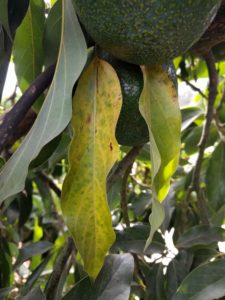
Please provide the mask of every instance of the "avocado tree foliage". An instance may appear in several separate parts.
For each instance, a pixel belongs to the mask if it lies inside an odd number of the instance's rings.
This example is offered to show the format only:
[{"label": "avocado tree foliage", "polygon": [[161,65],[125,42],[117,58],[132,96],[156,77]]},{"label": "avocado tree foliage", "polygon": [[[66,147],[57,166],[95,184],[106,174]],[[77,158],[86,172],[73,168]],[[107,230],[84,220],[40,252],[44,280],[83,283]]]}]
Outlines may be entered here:
[{"label": "avocado tree foliage", "polygon": [[[225,146],[224,142],[225,126],[225,1],[216,0],[192,1],[139,1],[23,0],[0,0],[0,219],[0,299],[71,299],[148,300],[225,299],[225,256],[221,241],[225,243]],[[13,94],[6,99],[3,92],[10,63],[14,64],[17,80]],[[184,87],[189,90],[188,97],[181,91]]]}]

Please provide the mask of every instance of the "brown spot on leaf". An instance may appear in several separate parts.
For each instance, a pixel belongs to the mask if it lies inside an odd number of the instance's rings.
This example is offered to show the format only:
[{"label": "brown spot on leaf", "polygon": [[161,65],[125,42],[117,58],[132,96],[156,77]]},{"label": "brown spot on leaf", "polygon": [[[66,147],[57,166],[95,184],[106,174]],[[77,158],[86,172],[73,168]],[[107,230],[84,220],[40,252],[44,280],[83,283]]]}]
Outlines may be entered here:
[{"label": "brown spot on leaf", "polygon": [[114,151],[113,150],[112,142],[110,142],[109,147],[110,147],[110,151]]},{"label": "brown spot on leaf", "polygon": [[89,124],[91,123],[91,115],[89,115],[86,120],[86,123]]}]

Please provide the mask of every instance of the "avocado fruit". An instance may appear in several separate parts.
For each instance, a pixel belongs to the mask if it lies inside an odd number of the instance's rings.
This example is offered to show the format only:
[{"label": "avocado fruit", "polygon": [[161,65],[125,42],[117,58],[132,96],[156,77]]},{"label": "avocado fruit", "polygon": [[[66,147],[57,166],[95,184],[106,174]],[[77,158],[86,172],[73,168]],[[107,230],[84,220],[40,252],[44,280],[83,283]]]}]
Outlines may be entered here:
[{"label": "avocado fruit", "polygon": [[[121,111],[119,117],[116,128],[116,136],[117,140],[120,145],[132,146],[139,145],[143,144],[149,141],[149,134],[147,125],[145,121],[139,111],[139,99],[143,89],[143,77],[142,72],[140,66],[134,64],[130,64],[122,61],[116,58],[110,54],[104,51],[98,49],[98,56],[106,61],[113,67],[116,72],[120,82],[122,93],[122,99],[123,99]],[[173,64],[171,63],[167,65],[163,65],[164,70],[168,73],[173,82],[175,87],[177,88],[177,84],[176,71]]]},{"label": "avocado fruit", "polygon": [[173,58],[186,52],[202,35],[208,27],[214,18],[221,3],[221,0],[143,0],[139,1],[135,0],[94,0],[74,0],[75,9],[81,21],[94,41],[105,50],[121,60],[138,65],[145,64],[159,64],[166,63]]}]

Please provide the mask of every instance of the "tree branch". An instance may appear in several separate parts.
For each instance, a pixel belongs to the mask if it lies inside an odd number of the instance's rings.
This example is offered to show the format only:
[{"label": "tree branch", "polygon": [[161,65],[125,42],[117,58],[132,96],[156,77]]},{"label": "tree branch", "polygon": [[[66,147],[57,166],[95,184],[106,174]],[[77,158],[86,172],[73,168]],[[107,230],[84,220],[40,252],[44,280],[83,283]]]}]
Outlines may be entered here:
[{"label": "tree branch", "polygon": [[112,170],[112,172],[108,175],[107,182],[107,191],[109,191],[117,178],[121,176],[122,177],[123,177],[128,167],[134,162],[136,158],[143,146],[144,145],[140,145],[138,146],[134,146],[127,154],[118,164],[115,169],[116,170]]},{"label": "tree branch", "polygon": [[187,199],[188,199],[192,191],[196,191],[198,202],[198,209],[201,220],[203,224],[209,224],[207,206],[202,188],[201,187],[200,176],[202,164],[204,156],[204,152],[206,147],[210,132],[211,123],[213,119],[214,108],[214,104],[217,94],[218,76],[212,52],[210,52],[204,56],[207,65],[209,76],[209,90],[208,103],[206,115],[206,120],[203,129],[201,138],[199,144],[199,149],[198,156],[195,168],[193,173],[192,182],[187,194]]},{"label": "tree branch", "polygon": [[46,183],[49,187],[50,188],[51,188],[60,199],[61,196],[61,191],[57,185],[52,181],[54,180],[52,180],[43,173],[41,172],[38,174],[40,179]]},{"label": "tree branch", "polygon": [[29,110],[36,100],[50,84],[54,75],[55,65],[52,65],[41,74],[35,80],[25,92],[22,96],[9,112],[5,115],[2,122],[0,126],[0,153],[3,151],[4,147],[8,140],[11,135],[16,131],[19,124],[24,118]]},{"label": "tree branch", "polygon": [[127,181],[133,165],[133,162],[131,162],[131,163],[126,170],[122,180],[121,195],[121,207],[123,220],[126,225],[126,227],[130,227],[130,223],[128,211],[127,194]]},{"label": "tree branch", "polygon": [[207,99],[207,96],[200,90],[202,89],[200,89],[187,80],[181,77],[182,76],[177,76],[177,78],[181,79],[183,81],[189,86],[190,86],[193,91],[194,89],[194,91],[199,93],[203,98]]}]

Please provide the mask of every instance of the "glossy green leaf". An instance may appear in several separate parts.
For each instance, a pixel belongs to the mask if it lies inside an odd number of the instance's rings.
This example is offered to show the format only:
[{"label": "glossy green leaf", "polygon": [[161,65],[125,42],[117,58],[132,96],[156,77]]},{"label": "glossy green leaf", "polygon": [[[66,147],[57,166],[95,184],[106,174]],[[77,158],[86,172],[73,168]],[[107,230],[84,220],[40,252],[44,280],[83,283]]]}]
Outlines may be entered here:
[{"label": "glossy green leaf", "polygon": [[188,230],[181,236],[179,238],[175,243],[176,247],[181,248],[190,248],[194,246],[203,245],[208,245],[214,242],[225,241],[225,229],[219,227],[207,225],[199,225],[194,227],[193,227]]},{"label": "glossy green leaf", "polygon": [[181,284],[176,293],[171,300],[213,300],[225,296],[225,259],[222,259],[202,265],[193,270],[184,280]]},{"label": "glossy green leaf", "polygon": [[72,115],[71,98],[72,89],[75,82],[79,76],[84,66],[87,57],[85,40],[81,30],[74,10],[71,1],[68,0],[63,2],[63,31],[59,56],[53,81],[47,95],[41,110],[33,126],[20,147],[9,160],[5,165],[0,174],[0,203],[8,197],[17,193],[23,189],[25,180],[30,162],[35,158],[43,147],[45,145],[62,131],[67,125]]},{"label": "glossy green leaf", "polygon": [[224,203],[225,195],[225,144],[222,140],[215,149],[209,162],[209,165],[206,172],[206,188],[207,196],[209,203],[209,204],[212,208],[216,210],[220,208]]},{"label": "glossy green leaf", "polygon": [[158,66],[143,66],[142,68],[144,79],[144,87],[140,99],[140,111],[144,118],[148,126],[150,139],[150,151],[152,166],[152,189],[153,193],[152,212],[149,219],[151,226],[151,232],[146,244],[145,249],[148,247],[152,240],[154,233],[162,223],[165,215],[163,206],[159,202],[165,198],[168,192],[170,184],[170,179],[177,167],[180,150],[180,141],[181,119],[180,111],[177,96],[176,90],[172,81],[162,67],[157,65]]},{"label": "glossy green leaf", "polygon": [[143,66],[142,69],[144,77],[144,88],[140,98],[140,110],[148,126],[150,137],[150,150],[152,165],[152,170],[153,184],[152,188],[154,193],[159,201],[163,200],[168,192],[170,184],[170,179],[177,167],[180,150],[180,141],[181,119],[180,111],[175,87],[172,81],[161,66]]},{"label": "glossy green leaf", "polygon": [[34,79],[41,73],[43,62],[43,37],[45,17],[44,14],[44,9],[45,9],[43,0],[30,0],[29,6],[26,14],[21,24],[17,30],[15,36],[13,53],[14,57],[15,68],[19,86],[22,92],[24,92]]},{"label": "glossy green leaf", "polygon": [[94,284],[95,285],[91,285],[89,278],[85,278],[79,282],[75,286],[62,300],[71,300],[75,299],[84,300],[122,300],[129,300],[130,288],[131,282],[133,277],[134,265],[133,257],[129,254],[121,254],[119,255],[111,255],[106,258],[104,266],[101,271]]},{"label": "glossy green leaf", "polygon": [[111,168],[119,156],[119,147],[115,137],[115,129],[121,107],[121,90],[118,78],[114,70],[109,64],[102,60],[95,58],[89,65],[83,73],[79,81],[73,100],[73,111],[72,126],[74,131],[74,135],[69,152],[69,159],[70,167],[69,172],[63,184],[62,197],[62,207],[64,218],[68,227],[75,238],[76,245],[84,261],[85,270],[95,279],[103,264],[105,255],[115,239],[115,235],[112,226],[111,217],[107,202],[106,189],[106,178]]},{"label": "glossy green leaf", "polygon": [[22,264],[25,261],[31,258],[36,255],[38,255],[44,253],[48,251],[52,248],[53,244],[47,241],[41,241],[39,242],[33,243],[29,245],[25,246],[19,250],[19,254],[15,263],[14,268],[16,268]]}]

